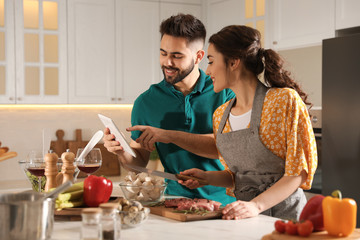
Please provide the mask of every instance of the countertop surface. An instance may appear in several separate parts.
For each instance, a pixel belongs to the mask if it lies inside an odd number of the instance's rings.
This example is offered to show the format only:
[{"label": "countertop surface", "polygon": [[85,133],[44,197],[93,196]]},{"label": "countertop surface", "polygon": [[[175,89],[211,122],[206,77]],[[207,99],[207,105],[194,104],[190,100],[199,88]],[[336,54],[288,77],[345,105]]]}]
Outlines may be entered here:
[{"label": "countertop surface", "polygon": [[[208,239],[235,239],[239,240],[254,239],[260,239],[265,235],[274,231],[274,222],[278,219],[262,215],[252,218],[240,220],[224,220],[218,219],[187,222],[182,222],[155,215],[150,214],[149,218],[140,226],[121,230],[121,240],[129,239],[144,240],[166,240],[170,239],[174,240],[178,239],[181,240],[186,239],[191,240]],[[51,240],[75,240],[80,239],[80,235],[81,221],[55,221]],[[13,181],[10,183],[0,182],[0,193],[10,192],[17,192],[30,189],[30,184],[26,181]],[[120,179],[112,179],[114,184],[113,196],[121,196],[122,194],[118,184]]]},{"label": "countertop surface", "polygon": [[[182,240],[186,239],[189,240],[212,239],[216,240],[223,239],[234,239],[238,240],[255,239],[260,239],[265,235],[272,232],[274,229],[274,222],[278,219],[262,215],[252,218],[240,220],[208,220],[188,222],[181,222],[154,215],[150,214],[149,219],[141,225],[135,228],[121,229],[121,239],[124,240],[130,239],[143,240],[178,240],[176,239]],[[57,222],[56,220],[51,240],[70,240],[80,239],[80,234],[81,222]]]}]

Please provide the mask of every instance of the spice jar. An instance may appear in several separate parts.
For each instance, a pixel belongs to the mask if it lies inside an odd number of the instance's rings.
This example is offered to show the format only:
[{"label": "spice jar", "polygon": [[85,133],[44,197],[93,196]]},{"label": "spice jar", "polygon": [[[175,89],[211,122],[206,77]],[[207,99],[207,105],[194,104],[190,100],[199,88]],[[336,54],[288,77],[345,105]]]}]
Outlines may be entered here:
[{"label": "spice jar", "polygon": [[118,213],[118,208],[119,204],[117,203],[103,203],[98,206],[102,209],[102,216],[101,220],[102,230],[103,240],[119,240],[120,238],[121,222],[120,216]]},{"label": "spice jar", "polygon": [[81,239],[82,240],[102,240],[102,233],[101,218],[102,210],[99,208],[87,208],[83,210],[81,214],[82,218]]}]

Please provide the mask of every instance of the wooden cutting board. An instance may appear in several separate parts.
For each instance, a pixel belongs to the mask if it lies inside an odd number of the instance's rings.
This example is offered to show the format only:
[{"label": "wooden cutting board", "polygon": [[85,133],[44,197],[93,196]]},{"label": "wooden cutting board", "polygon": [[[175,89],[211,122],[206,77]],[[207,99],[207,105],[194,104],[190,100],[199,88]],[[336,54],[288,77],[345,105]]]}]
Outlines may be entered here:
[{"label": "wooden cutting board", "polygon": [[[65,134],[63,130],[59,128],[56,132],[57,141],[51,141],[51,149],[60,156],[64,152],[68,149],[76,155],[77,149],[85,147],[88,141],[82,141],[82,133],[81,129],[75,129],[75,140],[64,140],[64,136]],[[102,161],[102,165],[99,170],[94,173],[94,175],[101,176],[101,175],[108,176],[118,176],[121,174],[120,169],[120,164],[118,160],[117,156],[107,151],[103,144],[96,144],[94,148],[100,148],[102,155],[103,160]],[[80,172],[79,178],[88,176],[84,173]]]},{"label": "wooden cutting board", "polygon": [[155,206],[153,207],[149,207],[150,209],[150,213],[153,214],[161,216],[175,220],[185,222],[190,221],[194,221],[212,219],[217,219],[221,218],[222,215],[221,210],[216,211],[207,213],[205,214],[198,214],[186,213],[188,214],[174,212],[174,208],[167,208],[164,206]]},{"label": "wooden cutting board", "polygon": [[[65,208],[61,210],[55,210],[54,213],[54,219],[57,221],[81,221],[82,219],[81,214],[82,210],[87,208],[89,207],[84,206],[83,207]],[[117,197],[111,197],[109,201],[110,202],[117,202],[119,201]]]},{"label": "wooden cutting board", "polygon": [[350,236],[344,237],[336,237],[328,235],[329,234],[325,231],[317,232],[312,233],[309,237],[294,236],[286,234],[282,234],[275,231],[262,237],[262,240],[292,240],[317,239],[335,239],[340,240],[340,239],[344,240],[345,239],[347,240],[360,239],[360,229],[355,229],[355,230]]},{"label": "wooden cutting board", "polygon": [[78,207],[76,208],[68,208],[60,210],[55,210],[54,215],[54,220],[57,221],[81,221],[82,219],[81,214],[82,210],[86,208],[87,207]]}]

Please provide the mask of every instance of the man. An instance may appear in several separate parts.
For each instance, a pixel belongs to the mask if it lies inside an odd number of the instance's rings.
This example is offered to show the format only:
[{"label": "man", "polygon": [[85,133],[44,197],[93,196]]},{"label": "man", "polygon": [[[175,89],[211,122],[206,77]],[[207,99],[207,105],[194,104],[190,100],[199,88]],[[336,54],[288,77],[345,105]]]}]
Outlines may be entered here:
[{"label": "man", "polygon": [[[171,173],[178,173],[187,169],[196,168],[210,171],[223,170],[223,166],[219,161],[212,128],[212,115],[216,108],[234,97],[233,91],[225,90],[216,94],[213,90],[212,80],[204,72],[199,69],[199,64],[205,54],[203,49],[206,35],[206,31],[204,25],[192,15],[179,14],[162,21],[160,28],[161,37],[160,50],[160,63],[164,76],[164,80],[157,84],[153,84],[150,88],[138,97],[133,106],[131,119],[133,127],[126,129],[132,132],[130,145],[137,154],[136,158],[125,152],[119,142],[114,141],[114,135],[110,134],[109,130],[105,128],[104,145],[109,151],[117,154],[122,164],[128,163],[141,166],[146,166],[149,160],[150,152],[156,148],[165,171]],[[225,204],[235,201],[235,198],[226,195],[224,187],[206,186],[192,191],[172,180],[166,180],[168,184],[166,194],[183,196],[193,198],[205,198],[218,201]]]}]

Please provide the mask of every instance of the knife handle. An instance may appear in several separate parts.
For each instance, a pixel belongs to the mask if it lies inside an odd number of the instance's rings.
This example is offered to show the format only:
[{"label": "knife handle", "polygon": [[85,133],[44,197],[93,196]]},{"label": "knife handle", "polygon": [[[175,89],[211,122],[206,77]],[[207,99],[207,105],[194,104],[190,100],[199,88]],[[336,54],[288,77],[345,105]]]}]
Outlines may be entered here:
[{"label": "knife handle", "polygon": [[178,179],[183,180],[185,181],[190,179],[198,181],[200,184],[201,185],[208,185],[208,182],[204,180],[194,177],[186,175],[179,174],[175,174]]}]

